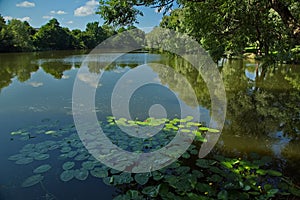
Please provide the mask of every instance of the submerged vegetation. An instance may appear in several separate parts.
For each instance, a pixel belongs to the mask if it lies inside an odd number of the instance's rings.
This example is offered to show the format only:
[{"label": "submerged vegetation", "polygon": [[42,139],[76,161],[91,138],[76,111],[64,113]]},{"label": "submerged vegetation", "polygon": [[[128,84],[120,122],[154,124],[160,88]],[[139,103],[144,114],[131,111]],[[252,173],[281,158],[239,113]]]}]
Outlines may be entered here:
[{"label": "submerged vegetation", "polygon": [[[56,156],[61,164],[61,169],[56,174],[62,182],[79,181],[84,181],[90,178],[102,179],[105,184],[119,188],[119,193],[114,199],[188,199],[192,200],[199,199],[271,199],[275,197],[279,199],[300,197],[300,189],[281,173],[272,167],[272,158],[266,156],[262,157],[256,154],[243,158],[232,158],[216,155],[203,159],[198,158],[198,150],[204,140],[205,133],[209,131],[217,134],[217,130],[206,128],[196,121],[192,121],[193,117],[189,116],[183,119],[161,119],[149,118],[141,121],[137,120],[128,120],[124,118],[117,119],[108,116],[107,121],[99,123],[107,136],[116,144],[122,148],[132,152],[142,151],[143,152],[154,151],[169,142],[177,131],[186,134],[194,133],[196,138],[185,153],[175,162],[168,166],[159,170],[146,173],[133,174],[116,170],[103,165],[88,152],[78,136],[74,125],[61,126],[56,122],[46,121],[41,125],[18,130],[11,133],[13,138],[18,137],[27,143],[16,155],[11,155],[8,159],[16,163],[25,165],[31,163],[36,166],[31,175],[21,183],[21,187],[30,187],[38,184],[45,180],[44,174],[53,171],[52,166],[46,162],[49,157]],[[124,127],[136,129],[138,127],[157,127],[163,125],[162,131],[149,139],[131,138],[119,128]],[[34,142],[37,138],[52,137],[54,139],[40,142]],[[88,139],[92,140],[98,136],[91,132]]]}]

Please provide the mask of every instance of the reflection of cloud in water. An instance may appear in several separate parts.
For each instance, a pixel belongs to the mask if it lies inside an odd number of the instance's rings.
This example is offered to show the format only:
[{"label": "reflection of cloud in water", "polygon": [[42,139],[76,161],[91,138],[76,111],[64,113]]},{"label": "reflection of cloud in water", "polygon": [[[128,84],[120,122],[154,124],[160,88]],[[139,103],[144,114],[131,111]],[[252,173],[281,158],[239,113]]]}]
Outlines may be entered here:
[{"label": "reflection of cloud in water", "polygon": [[27,84],[33,87],[38,87],[43,86],[43,83],[41,82],[28,82]]},{"label": "reflection of cloud in water", "polygon": [[[77,112],[73,110],[72,111],[72,107],[67,107],[67,106],[63,108],[67,110],[66,114],[68,115],[72,115],[76,114],[78,115],[82,113],[82,112],[86,112],[87,111],[83,105],[82,104],[82,109],[77,110]],[[96,113],[100,112],[100,109],[97,107],[95,107],[95,108],[89,111],[89,112],[93,112]]]},{"label": "reflection of cloud in water", "polygon": [[28,110],[35,112],[44,112],[49,110],[50,109],[44,106],[31,106],[27,108],[29,109]]},{"label": "reflection of cloud in water", "polygon": [[69,76],[68,75],[64,75],[63,74],[62,79],[69,79]]},{"label": "reflection of cloud in water", "polygon": [[98,87],[102,85],[100,84],[98,84],[97,80],[97,76],[99,75],[97,75],[86,73],[82,73],[78,75],[78,79],[85,83],[94,88],[98,88]]},{"label": "reflection of cloud in water", "polygon": [[154,82],[161,83],[161,81],[159,77],[155,77],[153,80]]}]

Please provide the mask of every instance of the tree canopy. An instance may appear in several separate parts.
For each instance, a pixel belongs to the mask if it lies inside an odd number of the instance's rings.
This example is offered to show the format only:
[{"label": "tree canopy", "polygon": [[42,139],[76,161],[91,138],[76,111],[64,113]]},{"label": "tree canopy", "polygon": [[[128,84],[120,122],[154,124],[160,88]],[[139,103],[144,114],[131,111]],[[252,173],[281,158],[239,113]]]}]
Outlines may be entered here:
[{"label": "tree canopy", "polygon": [[58,20],[54,18],[50,20],[44,25],[39,28],[32,28],[28,22],[23,22],[17,19],[13,19],[6,22],[4,18],[0,14],[0,52],[30,51],[43,50],[57,50],[80,49],[91,49],[95,47],[99,44],[106,39],[119,32],[128,30],[133,28],[132,26],[128,27],[121,27],[117,28],[109,25],[100,25],[99,22],[88,22],[84,31],[77,29],[71,31],[66,27],[62,27],[58,21]]},{"label": "tree canopy", "polygon": [[107,24],[120,25],[129,25],[137,22],[137,15],[144,15],[137,7],[144,6],[158,8],[166,13],[169,9],[173,9],[169,15],[165,15],[162,20],[160,26],[186,33],[198,40],[204,48],[208,50],[214,59],[217,60],[225,54],[230,55],[242,55],[247,47],[252,47],[255,53],[273,61],[299,61],[300,29],[300,2],[296,0],[224,0],[217,1],[211,0],[165,0],[161,1],[149,0],[130,1],[107,0],[105,1],[100,1],[100,4],[98,13],[105,19]]}]

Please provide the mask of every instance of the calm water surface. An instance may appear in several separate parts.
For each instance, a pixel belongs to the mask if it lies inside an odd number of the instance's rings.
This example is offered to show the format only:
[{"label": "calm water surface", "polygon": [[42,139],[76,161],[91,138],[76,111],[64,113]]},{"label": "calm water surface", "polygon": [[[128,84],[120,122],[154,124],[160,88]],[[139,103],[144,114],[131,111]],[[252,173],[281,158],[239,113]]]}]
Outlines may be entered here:
[{"label": "calm water surface", "polygon": [[[123,193],[120,190],[104,184],[101,179],[90,176],[84,181],[74,179],[69,182],[62,182],[59,177],[63,170],[61,165],[67,160],[58,158],[62,152],[49,152],[50,158],[45,160],[37,161],[24,165],[17,165],[7,157],[18,153],[23,146],[31,143],[35,144],[46,140],[63,141],[71,132],[76,133],[69,125],[73,124],[72,111],[72,90],[77,71],[86,56],[83,52],[62,52],[0,54],[0,149],[1,170],[0,175],[0,199],[111,199],[117,194]],[[299,182],[300,171],[298,167],[300,163],[299,151],[300,105],[300,66],[292,65],[285,65],[263,69],[259,67],[259,63],[251,60],[235,60],[225,62],[224,66],[219,68],[224,81],[228,103],[226,121],[221,137],[212,154],[222,154],[233,157],[246,157],[250,153],[255,152],[261,155],[269,155],[273,157],[275,165],[287,175]],[[184,85],[178,82],[178,77],[150,63],[168,64],[177,72],[182,74],[192,86],[198,99],[199,104],[198,108],[201,115],[200,121],[205,124],[209,124],[210,96],[204,82],[192,67],[180,59],[159,54],[137,53],[124,55],[102,72],[103,67],[96,65],[89,66],[90,72],[102,75],[99,85],[90,85],[97,88],[95,111],[99,120],[105,120],[107,116],[112,115],[110,99],[114,86],[121,77],[133,68],[143,67],[149,69],[156,78],[158,84],[148,84],[138,89],[133,95],[130,101],[129,107],[132,118],[144,119],[148,117],[148,109],[155,104],[161,104],[165,109],[169,118],[180,116],[179,103],[183,103],[188,106],[192,103]],[[22,188],[21,184],[25,179],[33,174],[32,170],[43,164],[49,164],[53,167],[46,173],[42,182],[31,187]],[[44,131],[59,130],[66,130],[63,136],[54,137],[50,134],[40,134],[34,137],[24,136],[12,136],[11,132],[23,129],[32,130],[37,127]],[[81,77],[82,81],[89,83],[89,77]]]}]

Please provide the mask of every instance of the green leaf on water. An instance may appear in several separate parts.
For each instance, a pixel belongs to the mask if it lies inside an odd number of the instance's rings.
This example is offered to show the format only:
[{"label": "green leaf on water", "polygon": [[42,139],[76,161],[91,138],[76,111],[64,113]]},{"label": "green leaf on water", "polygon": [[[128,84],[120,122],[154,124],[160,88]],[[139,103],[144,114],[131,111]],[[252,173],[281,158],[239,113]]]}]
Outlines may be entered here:
[{"label": "green leaf on water", "polygon": [[75,165],[75,163],[70,161],[66,162],[62,165],[62,167],[64,170],[68,170],[72,169]]},{"label": "green leaf on water", "polygon": [[35,169],[34,169],[33,173],[38,173],[36,174],[41,173],[42,173],[46,172],[51,169],[51,166],[49,164],[46,164],[42,165],[38,167]]},{"label": "green leaf on water", "polygon": [[267,173],[272,176],[282,176],[282,173],[274,170],[267,170]]},{"label": "green leaf on water", "polygon": [[137,183],[141,185],[143,185],[147,183],[149,179],[150,174],[148,173],[137,173],[139,174],[135,174],[134,178]]},{"label": "green leaf on water", "polygon": [[23,187],[29,187],[37,184],[41,182],[44,178],[45,177],[40,174],[36,174],[36,175],[31,176],[24,180],[24,182],[20,185]]},{"label": "green leaf on water", "polygon": [[149,186],[145,187],[142,191],[142,193],[154,198],[155,197],[157,197],[159,193],[160,185],[156,186]]},{"label": "green leaf on water", "polygon": [[108,176],[108,171],[105,169],[98,167],[94,168],[94,169],[90,171],[91,175],[97,178],[104,178]]},{"label": "green leaf on water", "polygon": [[221,200],[227,200],[228,198],[228,192],[225,190],[223,190],[219,192],[217,196],[218,199]]}]

